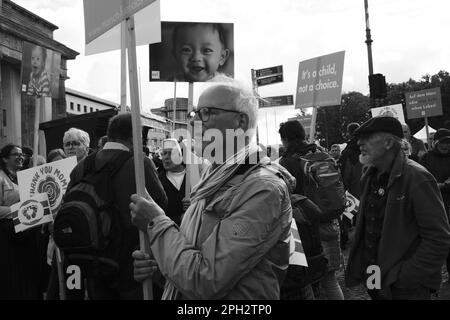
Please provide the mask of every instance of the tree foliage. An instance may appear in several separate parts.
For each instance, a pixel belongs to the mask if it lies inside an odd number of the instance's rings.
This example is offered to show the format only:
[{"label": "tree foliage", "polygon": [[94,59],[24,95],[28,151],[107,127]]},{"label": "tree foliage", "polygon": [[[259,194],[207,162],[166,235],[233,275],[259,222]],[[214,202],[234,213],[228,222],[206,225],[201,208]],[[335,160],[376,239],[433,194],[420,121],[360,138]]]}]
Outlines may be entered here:
[{"label": "tree foliage", "polygon": [[[350,92],[342,95],[342,102],[340,106],[323,107],[318,109],[316,132],[316,136],[324,147],[329,147],[335,143],[341,143],[345,142],[345,135],[346,127],[349,123],[354,122],[362,123],[371,117],[370,110],[370,98],[358,92]],[[379,99],[375,101],[375,107],[379,107],[396,104],[402,104],[406,121],[411,129],[412,133],[419,131],[424,125],[424,119],[407,119],[405,96],[406,92],[418,91],[433,88],[440,87],[441,91],[443,111],[443,116],[428,118],[430,126],[436,129],[444,127],[450,128],[450,74],[446,71],[440,71],[436,74],[432,75],[426,74],[418,81],[411,79],[405,82],[399,83],[389,83],[387,87],[387,96],[383,99]]]}]

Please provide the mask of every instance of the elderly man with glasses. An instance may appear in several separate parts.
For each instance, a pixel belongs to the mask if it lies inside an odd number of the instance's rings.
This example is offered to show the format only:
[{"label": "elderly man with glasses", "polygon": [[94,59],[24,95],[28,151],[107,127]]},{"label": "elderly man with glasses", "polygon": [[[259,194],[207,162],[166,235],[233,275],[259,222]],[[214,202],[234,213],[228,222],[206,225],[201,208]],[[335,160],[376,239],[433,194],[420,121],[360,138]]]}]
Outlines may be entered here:
[{"label": "elderly man with glasses", "polygon": [[[148,234],[153,258],[139,251],[132,253],[135,260],[135,279],[139,281],[158,273],[157,268],[167,280],[163,299],[279,299],[280,286],[289,262],[289,233],[292,216],[288,186],[292,187],[295,182],[288,172],[281,167],[270,162],[267,157],[258,159],[256,145],[250,142],[257,122],[257,100],[250,90],[243,89],[237,82],[232,82],[207,88],[200,97],[193,125],[201,125],[203,132],[202,146],[203,150],[211,143],[216,143],[215,154],[232,155],[224,161],[218,156],[209,159],[212,164],[203,175],[201,180],[191,193],[191,203],[179,228],[149,196],[145,199],[133,194],[131,206],[133,223]],[[212,142],[205,136],[221,138],[223,143]],[[243,146],[235,143],[240,139],[246,140]],[[251,160],[253,156],[257,160],[255,165]],[[235,135],[226,134],[230,129]]]}]

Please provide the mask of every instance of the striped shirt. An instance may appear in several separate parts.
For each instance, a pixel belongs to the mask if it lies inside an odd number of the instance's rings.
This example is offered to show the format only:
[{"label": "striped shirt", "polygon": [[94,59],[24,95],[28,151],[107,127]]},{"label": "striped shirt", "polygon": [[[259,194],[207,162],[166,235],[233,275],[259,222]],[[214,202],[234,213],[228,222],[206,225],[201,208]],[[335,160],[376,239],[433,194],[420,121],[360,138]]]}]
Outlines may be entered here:
[{"label": "striped shirt", "polygon": [[46,71],[44,69],[39,76],[33,72],[31,72],[30,76],[30,80],[28,86],[27,94],[29,95],[44,96],[51,96],[50,83],[49,77]]}]

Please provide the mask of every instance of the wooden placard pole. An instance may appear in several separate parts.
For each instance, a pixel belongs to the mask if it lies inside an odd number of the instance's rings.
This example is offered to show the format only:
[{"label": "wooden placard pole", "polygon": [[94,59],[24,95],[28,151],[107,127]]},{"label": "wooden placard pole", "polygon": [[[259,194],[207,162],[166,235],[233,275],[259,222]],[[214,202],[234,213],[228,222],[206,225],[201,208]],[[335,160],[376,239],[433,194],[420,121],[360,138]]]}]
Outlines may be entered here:
[{"label": "wooden placard pole", "polygon": [[175,126],[176,119],[176,88],[177,82],[176,84],[176,79],[174,79],[174,89],[173,106],[173,116],[172,133],[172,138],[176,138],[175,137],[176,124]]},{"label": "wooden placard pole", "polygon": [[[256,75],[256,71],[255,69],[251,69],[252,86],[253,90],[253,94],[256,96],[258,113],[259,113],[259,102],[258,89]],[[259,145],[259,127],[257,124],[256,129],[256,144]]]},{"label": "wooden placard pole", "polygon": [[[138,89],[138,83],[136,47],[134,15],[126,19],[127,29],[128,64],[129,77],[132,120],[133,134],[133,142],[134,164],[135,168],[136,190],[138,195],[144,198],[145,194],[144,159],[142,141],[142,135],[139,94]],[[153,298],[152,283],[151,278],[143,282],[143,294],[144,300],[152,300]],[[145,252],[150,253],[147,235],[140,231],[139,233],[140,243],[140,250]]]},{"label": "wooden placard pole", "polygon": [[[191,190],[191,173],[193,169],[192,164],[193,160],[191,147],[193,134],[193,128],[188,120],[187,125],[188,136],[187,139],[189,139],[185,145],[186,172],[185,175],[186,179],[185,180],[185,199],[189,199]],[[193,110],[193,99],[194,83],[189,82],[188,105],[188,116]]]},{"label": "wooden placard pole", "polygon": [[43,99],[45,99],[41,96],[36,96],[35,99],[35,114],[34,129],[34,133],[33,154],[33,167],[36,167],[37,165],[38,150],[39,144],[39,128],[40,114],[41,106],[43,103]]},{"label": "wooden placard pole", "polygon": [[425,124],[426,134],[428,147],[431,151],[431,147],[430,140],[429,131],[428,118],[426,117],[424,118]]},{"label": "wooden placard pole", "polygon": [[126,109],[127,101],[127,97],[126,84],[127,80],[126,67],[126,59],[127,37],[127,28],[126,23],[124,20],[121,24],[121,94],[120,113],[124,113],[128,111]]},{"label": "wooden placard pole", "polygon": [[317,114],[317,107],[313,107],[313,111],[312,116],[310,130],[310,137],[309,141],[310,143],[314,143],[315,139],[315,135],[316,131],[315,126],[316,128]]}]

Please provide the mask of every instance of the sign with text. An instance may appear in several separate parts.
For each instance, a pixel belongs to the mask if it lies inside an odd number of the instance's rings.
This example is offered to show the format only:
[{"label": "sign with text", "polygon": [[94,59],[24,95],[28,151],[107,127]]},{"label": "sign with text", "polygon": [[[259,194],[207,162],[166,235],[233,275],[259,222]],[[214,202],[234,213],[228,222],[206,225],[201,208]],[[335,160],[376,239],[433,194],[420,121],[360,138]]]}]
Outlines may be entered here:
[{"label": "sign with text", "polygon": [[39,193],[35,197],[13,205],[10,210],[11,212],[15,230],[16,233],[24,231],[53,221],[53,217],[50,207],[47,193]]},{"label": "sign with text", "polygon": [[439,116],[443,115],[440,87],[436,88],[418,91],[405,93],[407,115],[408,119],[423,118],[428,117]]},{"label": "sign with text", "polygon": [[341,104],[341,96],[345,51],[339,52],[314,58],[300,62],[299,67],[296,101],[295,109],[314,107],[332,106]]},{"label": "sign with text", "polygon": [[256,80],[258,88],[260,86],[268,85],[276,83],[283,82],[283,74],[279,74],[275,75],[263,78],[260,78]]},{"label": "sign with text", "polygon": [[159,42],[161,41],[160,0],[123,0],[84,0],[85,36],[85,54],[89,55],[121,49],[121,27],[120,23],[130,16],[134,14],[135,22],[136,46]]},{"label": "sign with text", "polygon": [[76,157],[74,156],[69,158],[49,163],[18,172],[17,174],[20,199],[28,199],[40,193],[47,193],[52,212],[56,214],[58,210],[70,180],[70,174],[77,163]]},{"label": "sign with text", "polygon": [[401,122],[403,124],[405,124],[405,120],[403,110],[403,108],[401,104],[395,104],[397,105],[392,105],[375,108],[370,109],[371,111],[372,117],[383,116],[390,116],[395,118]]},{"label": "sign with text", "polygon": [[284,96],[283,96],[266,97],[260,100],[259,104],[259,108],[275,107],[280,106],[293,105],[293,95],[286,95]]},{"label": "sign with text", "polygon": [[283,69],[282,65],[273,67],[268,68],[260,69],[255,70],[256,78],[266,77],[269,76],[277,74],[281,74],[283,73]]}]

